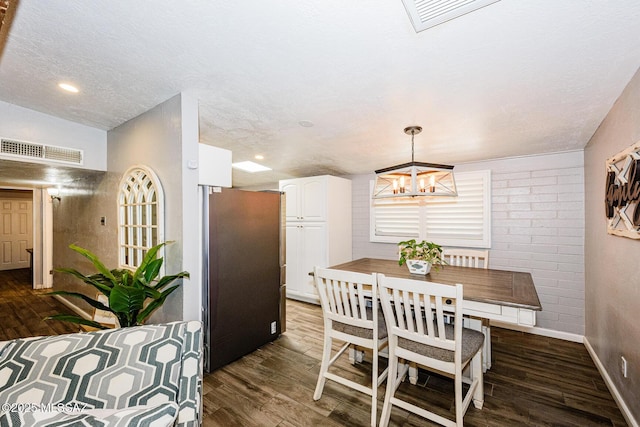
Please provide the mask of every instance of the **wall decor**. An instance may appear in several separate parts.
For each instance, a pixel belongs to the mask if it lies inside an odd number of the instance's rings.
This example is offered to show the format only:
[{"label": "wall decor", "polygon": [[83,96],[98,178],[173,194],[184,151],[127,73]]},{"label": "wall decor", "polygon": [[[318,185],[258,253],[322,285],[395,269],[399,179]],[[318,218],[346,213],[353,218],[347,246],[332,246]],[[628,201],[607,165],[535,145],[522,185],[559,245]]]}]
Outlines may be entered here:
[{"label": "wall decor", "polygon": [[609,234],[636,239],[640,239],[640,196],[640,141],[630,147],[607,160],[606,165],[605,208],[607,220],[607,230]]}]

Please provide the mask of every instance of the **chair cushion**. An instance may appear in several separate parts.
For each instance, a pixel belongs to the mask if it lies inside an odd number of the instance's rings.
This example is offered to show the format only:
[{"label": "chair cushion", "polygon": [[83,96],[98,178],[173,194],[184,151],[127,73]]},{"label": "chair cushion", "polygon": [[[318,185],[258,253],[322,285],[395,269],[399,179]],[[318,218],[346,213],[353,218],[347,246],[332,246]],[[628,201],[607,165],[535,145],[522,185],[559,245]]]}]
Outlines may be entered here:
[{"label": "chair cushion", "polygon": [[[333,321],[333,329],[337,331],[367,339],[373,339],[373,329],[364,328],[336,321]],[[378,308],[378,339],[387,338],[387,328],[381,308]],[[373,312],[372,308],[368,307],[366,309],[367,315],[367,319],[373,319]]]},{"label": "chair cushion", "polygon": [[[399,337],[398,340],[398,346],[421,355],[447,362],[454,362],[454,352],[440,348],[427,345]],[[482,347],[485,338],[484,333],[467,328],[462,328],[462,352],[461,356],[462,364],[467,363],[478,351]],[[447,339],[453,339],[454,335],[454,326],[446,323],[445,328],[445,334]],[[437,326],[436,328],[436,337],[437,335]]]}]

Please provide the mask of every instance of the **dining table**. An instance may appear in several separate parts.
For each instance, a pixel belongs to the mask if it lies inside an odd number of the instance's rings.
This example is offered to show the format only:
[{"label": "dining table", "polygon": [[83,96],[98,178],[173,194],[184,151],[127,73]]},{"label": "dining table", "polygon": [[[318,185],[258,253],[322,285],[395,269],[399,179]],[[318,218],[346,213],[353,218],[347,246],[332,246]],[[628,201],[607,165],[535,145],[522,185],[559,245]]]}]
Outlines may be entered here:
[{"label": "dining table", "polygon": [[536,313],[542,309],[531,274],[527,272],[453,266],[454,265],[433,266],[428,274],[411,274],[406,265],[400,266],[398,260],[370,258],[362,258],[329,267],[335,269],[369,274],[374,273],[381,273],[388,276],[453,285],[463,284],[463,314],[466,318],[465,326],[482,331],[485,335],[483,366],[485,371],[491,367],[490,321],[497,321],[509,325],[532,327],[536,324]]}]

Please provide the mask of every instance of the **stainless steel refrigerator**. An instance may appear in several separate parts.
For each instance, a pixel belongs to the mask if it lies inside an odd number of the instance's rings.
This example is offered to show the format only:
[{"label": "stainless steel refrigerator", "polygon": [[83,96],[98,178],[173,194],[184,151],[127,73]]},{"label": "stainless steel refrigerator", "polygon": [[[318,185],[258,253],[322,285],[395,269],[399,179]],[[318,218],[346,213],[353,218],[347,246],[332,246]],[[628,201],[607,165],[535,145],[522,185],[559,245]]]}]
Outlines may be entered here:
[{"label": "stainless steel refrigerator", "polygon": [[205,194],[203,202],[205,224],[203,224],[205,258],[203,264],[204,293],[203,297],[204,307],[203,319],[205,323],[205,371],[210,372],[231,362],[275,339],[284,331],[285,318],[284,259],[284,196],[279,192],[255,192],[230,189],[211,188],[210,194]]}]

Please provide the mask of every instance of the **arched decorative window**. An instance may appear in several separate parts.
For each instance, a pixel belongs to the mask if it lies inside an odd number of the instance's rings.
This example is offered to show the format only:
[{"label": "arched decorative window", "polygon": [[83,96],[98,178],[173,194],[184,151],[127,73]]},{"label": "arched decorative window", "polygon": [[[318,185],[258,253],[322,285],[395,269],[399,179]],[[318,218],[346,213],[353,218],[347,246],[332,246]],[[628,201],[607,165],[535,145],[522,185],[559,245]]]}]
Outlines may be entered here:
[{"label": "arched decorative window", "polygon": [[150,168],[137,164],[126,171],[119,185],[118,201],[119,261],[121,267],[134,269],[139,266],[148,250],[155,245],[164,241],[164,204],[162,187],[157,176]]}]

